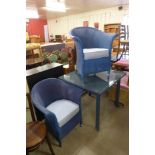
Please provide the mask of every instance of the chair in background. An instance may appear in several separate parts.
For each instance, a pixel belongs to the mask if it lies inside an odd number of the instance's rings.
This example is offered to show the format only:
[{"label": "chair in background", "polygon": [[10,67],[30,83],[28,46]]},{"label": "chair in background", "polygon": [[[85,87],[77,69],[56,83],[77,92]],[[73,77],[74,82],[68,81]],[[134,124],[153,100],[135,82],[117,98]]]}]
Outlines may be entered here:
[{"label": "chair in background", "polygon": [[111,34],[103,32],[95,28],[89,27],[78,27],[71,30],[70,33],[71,36],[75,42],[76,50],[76,65],[77,71],[82,77],[87,76],[91,74],[94,74],[98,72],[105,71],[110,71],[111,67],[111,55],[112,43],[115,38],[118,35],[116,34]]},{"label": "chair in background", "polygon": [[41,41],[41,39],[39,35],[30,35],[29,38],[30,38],[30,42],[33,43],[40,43]]},{"label": "chair in background", "polygon": [[124,56],[129,55],[129,39],[128,41],[129,37],[129,29],[128,25],[121,25],[120,30],[120,48],[122,48],[122,53]]},{"label": "chair in background", "polygon": [[114,63],[120,60],[122,59],[120,58],[125,58],[125,59],[127,58],[128,60],[129,52],[129,29],[128,25],[120,25],[119,40],[119,44],[117,48],[118,48],[118,51],[116,55],[112,57],[112,63]]},{"label": "chair in background", "polygon": [[[42,51],[40,45],[40,36],[36,35],[30,35],[29,37],[28,32],[26,32],[26,57],[27,59],[31,58],[35,59],[34,58],[42,57]],[[38,52],[36,53],[33,51],[38,50]]]},{"label": "chair in background", "polygon": [[34,107],[43,115],[39,118],[36,112],[37,119],[45,119],[46,124],[49,132],[53,134],[58,141],[60,146],[61,146],[61,139],[71,131],[77,124],[82,123],[81,112],[81,96],[83,92],[82,89],[76,87],[72,85],[70,85],[59,79],[52,78],[48,78],[39,82],[32,88],[31,95],[32,102],[34,105]]},{"label": "chair in background", "polygon": [[127,38],[126,33],[126,26],[124,25],[120,25],[120,37],[119,35],[121,41],[122,40],[126,40],[126,36]]}]

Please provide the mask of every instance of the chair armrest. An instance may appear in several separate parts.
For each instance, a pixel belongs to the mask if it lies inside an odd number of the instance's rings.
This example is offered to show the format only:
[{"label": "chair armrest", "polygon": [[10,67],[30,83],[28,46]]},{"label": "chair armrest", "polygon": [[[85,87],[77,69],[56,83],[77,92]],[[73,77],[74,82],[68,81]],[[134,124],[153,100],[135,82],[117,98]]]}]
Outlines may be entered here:
[{"label": "chair armrest", "polygon": [[37,104],[34,104],[37,109],[42,113],[43,113],[45,118],[45,122],[49,131],[55,135],[60,135],[60,131],[56,116],[55,115],[55,114],[51,112],[44,107]]},{"label": "chair armrest", "polygon": [[112,33],[105,33],[104,31],[98,40],[98,44],[100,48],[105,48],[109,49],[109,52],[111,52],[113,40],[119,35],[115,33],[111,34]]},{"label": "chair armrest", "polygon": [[60,133],[60,128],[58,124],[57,119],[54,113],[51,112],[46,109],[47,111],[45,115],[45,122],[49,131],[54,134],[54,135],[59,137],[60,138],[61,134],[60,136],[61,131]]}]

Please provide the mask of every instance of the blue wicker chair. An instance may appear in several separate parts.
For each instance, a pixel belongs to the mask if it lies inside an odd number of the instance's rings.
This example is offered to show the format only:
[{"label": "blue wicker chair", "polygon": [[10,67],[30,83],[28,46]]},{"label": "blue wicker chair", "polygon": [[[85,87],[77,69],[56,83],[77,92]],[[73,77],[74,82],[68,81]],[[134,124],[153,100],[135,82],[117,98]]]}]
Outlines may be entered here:
[{"label": "blue wicker chair", "polygon": [[111,67],[111,55],[112,43],[115,38],[118,35],[116,34],[109,34],[101,31],[95,28],[89,27],[78,27],[71,30],[70,33],[71,36],[75,42],[77,59],[76,61],[76,65],[77,71],[82,77],[87,76],[91,74],[94,74],[98,72],[105,71],[110,71]]},{"label": "blue wicker chair", "polygon": [[58,141],[60,146],[61,146],[61,139],[71,131],[77,124],[81,125],[82,121],[81,114],[81,104],[80,106],[81,100],[81,96],[83,92],[82,89],[76,87],[72,85],[68,84],[63,81],[59,79],[52,78],[48,78],[39,82],[32,88],[31,95],[32,102],[37,110],[41,112],[44,117],[48,130],[48,131],[52,133]]}]

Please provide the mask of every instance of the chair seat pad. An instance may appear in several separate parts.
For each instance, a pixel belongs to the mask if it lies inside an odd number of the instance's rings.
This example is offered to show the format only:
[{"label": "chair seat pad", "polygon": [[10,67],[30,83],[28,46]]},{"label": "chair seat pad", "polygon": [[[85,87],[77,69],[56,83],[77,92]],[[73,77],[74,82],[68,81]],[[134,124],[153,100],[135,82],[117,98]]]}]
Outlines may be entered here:
[{"label": "chair seat pad", "polygon": [[60,100],[53,102],[45,108],[47,108],[47,109],[55,114],[60,128],[61,127],[64,125],[76,115],[79,111],[79,105],[69,100],[61,99],[63,100]]},{"label": "chair seat pad", "polygon": [[28,50],[32,50],[40,48],[40,43],[28,43],[27,42],[26,47],[27,52]]},{"label": "chair seat pad", "polygon": [[109,55],[109,50],[104,48],[86,48],[88,49],[83,49],[84,57],[85,60],[91,59],[95,59],[104,57],[108,57]]}]

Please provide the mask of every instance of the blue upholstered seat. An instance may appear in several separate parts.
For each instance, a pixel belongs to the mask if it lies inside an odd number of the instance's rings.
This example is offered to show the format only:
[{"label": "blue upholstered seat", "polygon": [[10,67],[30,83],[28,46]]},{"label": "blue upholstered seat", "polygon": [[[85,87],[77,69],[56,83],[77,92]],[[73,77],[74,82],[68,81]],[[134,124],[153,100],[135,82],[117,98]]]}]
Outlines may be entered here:
[{"label": "blue upholstered seat", "polygon": [[32,102],[37,110],[38,110],[43,114],[46,124],[48,128],[48,131],[52,133],[58,141],[61,146],[61,139],[71,131],[77,124],[81,124],[82,123],[81,118],[81,105],[80,107],[81,101],[81,96],[83,92],[83,90],[72,85],[68,84],[63,81],[59,79],[52,78],[48,78],[39,82],[32,88],[31,95]]},{"label": "blue upholstered seat", "polygon": [[[112,43],[115,38],[118,35],[116,34],[111,34],[103,32],[95,28],[89,27],[78,27],[71,30],[70,33],[71,36],[75,42],[77,59],[76,64],[77,71],[82,77],[87,76],[91,74],[94,74],[98,72],[105,71],[110,71],[111,65],[111,55]],[[86,53],[85,50],[87,50],[87,54],[88,58],[90,53],[91,55],[89,59],[84,58],[86,57]],[[92,55],[94,55],[95,56],[93,58]],[[101,49],[102,50],[97,50],[97,49]],[[95,55],[98,55],[97,58]],[[96,52],[98,53],[95,54],[95,51]],[[103,51],[103,55],[102,53]]]}]

